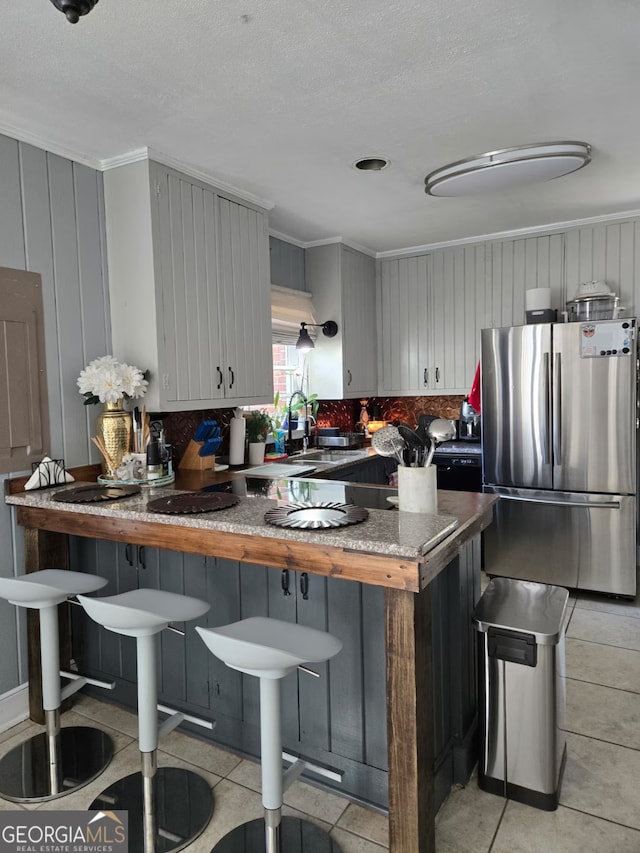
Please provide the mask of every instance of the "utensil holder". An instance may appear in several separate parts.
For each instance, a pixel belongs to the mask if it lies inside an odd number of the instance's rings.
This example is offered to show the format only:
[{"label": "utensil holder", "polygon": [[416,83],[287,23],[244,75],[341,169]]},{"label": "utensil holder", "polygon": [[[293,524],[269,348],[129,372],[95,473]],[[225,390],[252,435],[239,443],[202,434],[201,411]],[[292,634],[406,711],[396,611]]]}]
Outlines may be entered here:
[{"label": "utensil holder", "polygon": [[430,465],[425,467],[417,467],[399,466],[398,471],[398,509],[402,512],[408,512],[432,514],[437,514],[437,471],[436,466]]}]

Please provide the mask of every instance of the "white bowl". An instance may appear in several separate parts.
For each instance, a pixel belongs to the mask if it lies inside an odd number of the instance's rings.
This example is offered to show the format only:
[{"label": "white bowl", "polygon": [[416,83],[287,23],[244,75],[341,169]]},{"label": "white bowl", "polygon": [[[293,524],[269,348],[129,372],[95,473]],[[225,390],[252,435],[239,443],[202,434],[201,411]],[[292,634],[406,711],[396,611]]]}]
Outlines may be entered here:
[{"label": "white bowl", "polygon": [[611,291],[604,281],[590,281],[579,284],[578,296],[595,295],[605,295],[611,293]]}]

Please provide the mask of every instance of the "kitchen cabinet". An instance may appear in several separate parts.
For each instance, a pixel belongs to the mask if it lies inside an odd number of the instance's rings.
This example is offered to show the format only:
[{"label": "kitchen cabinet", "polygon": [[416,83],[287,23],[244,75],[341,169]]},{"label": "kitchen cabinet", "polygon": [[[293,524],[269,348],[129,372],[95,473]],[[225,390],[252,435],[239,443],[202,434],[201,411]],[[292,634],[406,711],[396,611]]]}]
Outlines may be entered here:
[{"label": "kitchen cabinet", "polygon": [[485,272],[485,247],[481,244],[436,250],[428,254],[407,258],[385,259],[380,262],[378,303],[379,307],[380,352],[379,359],[380,393],[398,395],[423,395],[453,393],[468,393],[479,356],[480,329],[486,326]]},{"label": "kitchen cabinet", "polygon": [[106,171],[104,179],[113,350],[117,357],[150,372],[146,406],[150,411],[178,411],[270,402],[273,398],[271,343],[269,250],[267,212],[219,192],[214,188],[157,163],[145,160]]},{"label": "kitchen cabinet", "polygon": [[372,396],[377,393],[377,368],[375,264],[373,259],[339,243],[307,248],[305,270],[307,289],[312,295],[314,314],[318,323],[334,320],[338,325],[338,334],[332,338],[326,338],[319,329],[314,348],[309,356],[310,390],[323,399],[346,399]]}]

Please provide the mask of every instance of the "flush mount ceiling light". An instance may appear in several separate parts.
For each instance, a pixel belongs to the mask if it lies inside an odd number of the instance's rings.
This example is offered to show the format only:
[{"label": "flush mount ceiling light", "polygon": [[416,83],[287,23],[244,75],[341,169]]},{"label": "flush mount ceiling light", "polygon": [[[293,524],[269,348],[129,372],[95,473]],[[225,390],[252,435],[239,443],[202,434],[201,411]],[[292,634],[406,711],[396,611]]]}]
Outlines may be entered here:
[{"label": "flush mount ceiling light", "polygon": [[390,164],[389,159],[378,157],[369,157],[367,158],[363,158],[358,160],[353,164],[355,169],[363,171],[380,171],[387,168]]},{"label": "flush mount ceiling light", "polygon": [[296,348],[303,351],[307,351],[314,348],[314,343],[307,331],[308,326],[321,327],[324,335],[331,338],[337,334],[338,330],[338,324],[334,321],[328,321],[322,324],[309,324],[301,321],[300,335],[296,343]]},{"label": "flush mount ceiling light", "polygon": [[54,6],[65,15],[68,21],[73,24],[77,23],[80,17],[89,13],[94,7],[99,0],[51,0]]},{"label": "flush mount ceiling light", "polygon": [[573,172],[587,165],[591,159],[591,146],[583,142],[555,142],[514,147],[479,155],[447,165],[432,172],[425,179],[425,192],[431,196],[456,197],[505,190],[530,183],[547,181]]}]

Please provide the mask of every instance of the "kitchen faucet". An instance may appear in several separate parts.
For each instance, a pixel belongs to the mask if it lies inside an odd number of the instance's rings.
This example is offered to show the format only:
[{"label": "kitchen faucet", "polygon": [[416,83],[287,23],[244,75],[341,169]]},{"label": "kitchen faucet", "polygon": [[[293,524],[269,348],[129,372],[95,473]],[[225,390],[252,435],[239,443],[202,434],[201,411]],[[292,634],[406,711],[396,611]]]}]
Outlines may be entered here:
[{"label": "kitchen faucet", "polygon": [[292,427],[291,423],[292,415],[292,404],[297,395],[302,399],[305,409],[304,436],[303,437],[303,452],[307,451],[309,443],[309,425],[308,402],[306,397],[300,390],[296,390],[291,395],[288,406],[288,411],[287,426],[288,424],[287,440],[285,446],[285,452],[290,456],[292,449]]}]

